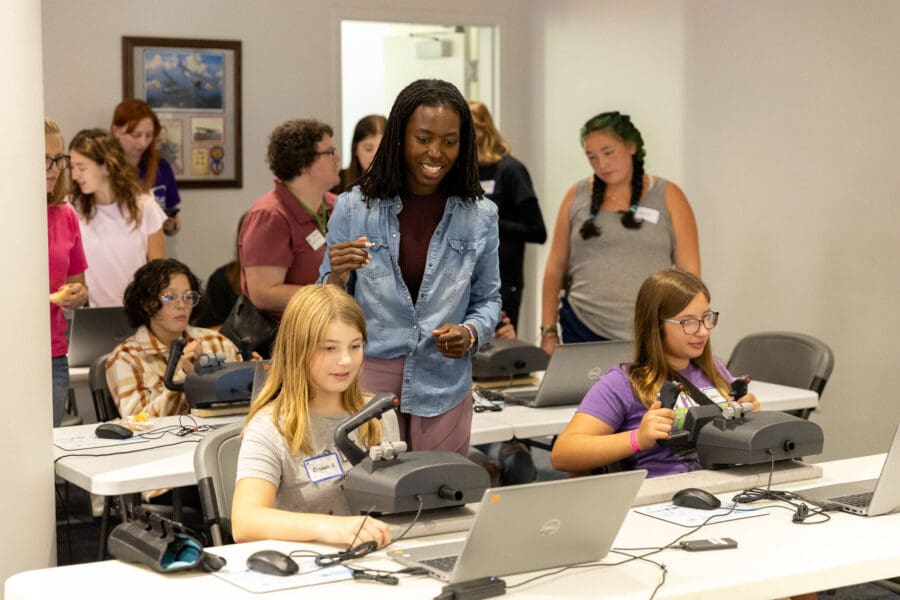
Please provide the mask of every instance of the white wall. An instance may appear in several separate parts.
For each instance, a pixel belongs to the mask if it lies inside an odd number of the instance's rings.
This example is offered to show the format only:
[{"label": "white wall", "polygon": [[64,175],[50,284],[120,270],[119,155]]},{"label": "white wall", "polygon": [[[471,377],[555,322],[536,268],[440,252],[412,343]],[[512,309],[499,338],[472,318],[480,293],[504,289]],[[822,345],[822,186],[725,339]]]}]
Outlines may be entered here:
[{"label": "white wall", "polygon": [[893,37],[900,24],[900,3],[878,0],[853,5],[837,0],[760,0],[750,3],[707,0],[645,2],[562,0],[549,6],[533,1],[534,63],[543,60],[544,76],[534,84],[542,98],[534,108],[542,157],[531,169],[543,174],[542,198],[557,205],[568,184],[590,173],[577,144],[577,128],[593,113],[615,108],[631,113],[647,142],[649,171],[674,179],[685,191],[697,214],[704,274],[722,318],[713,338],[717,355],[727,357],[738,339],[749,332],[780,329],[803,331],[824,339],[836,353],[836,367],[815,417],[826,432],[826,459],[884,451],[900,415],[900,405],[893,397],[890,380],[900,355],[897,349],[898,324],[896,260],[900,246],[895,229],[900,210],[894,199],[900,184],[893,162],[900,126],[897,110],[900,50]]},{"label": "white wall", "polygon": [[723,314],[723,331],[717,331],[717,347],[728,351],[742,335],[758,330],[792,329],[810,333],[831,344],[837,364],[814,419],[826,429],[826,458],[884,451],[900,415],[900,405],[893,396],[892,377],[900,356],[897,346],[900,320],[896,298],[900,290],[895,262],[900,252],[900,237],[896,232],[900,209],[896,201],[900,180],[895,164],[900,128],[898,113],[900,47],[896,42],[900,4],[887,0],[851,4],[837,0],[769,0],[750,3],[693,0],[687,4],[685,103],[686,185],[692,190],[701,230],[705,274]]},{"label": "white wall", "polygon": [[[261,0],[253,2],[238,0],[159,0],[151,7],[138,0],[111,2],[104,0],[43,0],[45,110],[60,123],[68,140],[80,128],[96,126],[108,127],[113,108],[121,99],[121,36],[179,37],[241,40],[243,45],[243,139],[244,189],[182,190],[182,232],[169,240],[168,253],[186,262],[203,278],[233,256],[233,232],[240,214],[271,187],[273,178],[264,160],[268,134],[276,125],[290,118],[315,117],[331,124],[340,140],[340,19],[358,19],[420,23],[500,24],[501,28],[521,30],[525,18],[513,3],[460,0],[449,9],[445,3],[434,0],[392,2],[388,5],[378,0]],[[509,68],[506,83],[512,91],[520,89],[521,69]],[[504,56],[514,57],[522,54],[521,42],[510,36]]]},{"label": "white wall", "polygon": [[0,347],[0,376],[3,386],[0,408],[4,416],[0,440],[0,478],[4,490],[0,504],[0,528],[4,535],[0,547],[0,583],[16,572],[55,564],[56,553],[53,486],[50,345],[48,298],[47,215],[43,167],[42,83],[39,77],[41,60],[40,4],[39,0],[5,0],[0,6],[0,23],[4,24],[5,34],[0,40],[0,50],[6,58],[0,65],[0,77],[11,84],[0,98],[0,130],[7,142],[0,147],[0,162],[8,201],[4,205],[6,216],[0,223],[0,238],[6,241],[7,259],[0,263],[0,278],[4,283],[0,301],[0,312],[3,316],[3,338]]},{"label": "white wall", "polygon": [[[579,130],[590,117],[604,111],[617,110],[629,114],[642,133],[647,151],[646,170],[682,183],[684,158],[682,150],[684,111],[683,4],[680,0],[655,2],[568,0],[551,3],[533,1],[532,43],[528,63],[529,97],[535,140],[531,151],[512,140],[514,150],[525,162],[535,179],[548,234],[547,245],[532,248],[529,264],[540,274],[526,285],[531,310],[522,320],[540,321],[539,294],[542,274],[559,205],[568,188],[578,180],[590,176],[591,172],[579,140]],[[504,130],[510,122],[504,118]]]}]

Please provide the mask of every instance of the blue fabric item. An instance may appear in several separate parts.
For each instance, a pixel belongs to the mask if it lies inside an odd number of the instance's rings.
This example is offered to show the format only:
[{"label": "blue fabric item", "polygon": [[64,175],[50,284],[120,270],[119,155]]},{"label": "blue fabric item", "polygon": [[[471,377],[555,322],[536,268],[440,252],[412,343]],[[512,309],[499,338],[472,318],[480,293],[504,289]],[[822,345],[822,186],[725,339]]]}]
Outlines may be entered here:
[{"label": "blue fabric item", "polygon": [[[398,214],[402,209],[401,198],[371,199],[367,207],[358,186],[339,197],[329,222],[326,240],[329,248],[335,243],[355,240],[363,235],[371,243],[369,264],[357,271],[352,293],[365,314],[368,332],[365,356],[381,359],[405,358],[401,396],[401,412],[430,417],[445,413],[465,398],[471,389],[471,361],[467,359],[449,359],[441,355],[431,335],[433,330],[445,324],[471,323],[477,330],[479,345],[488,343],[500,318],[501,306],[498,250],[499,240],[496,203],[484,200],[466,201],[454,196],[448,198],[442,218],[430,242],[418,299],[414,302],[403,280],[398,264],[400,241]],[[332,269],[327,251],[319,271],[323,279]]]},{"label": "blue fabric item", "polygon": [[168,570],[175,570],[182,569],[194,566],[198,563],[203,551],[203,547],[194,539],[184,534],[176,534],[175,539],[168,547],[160,562],[162,568]]},{"label": "blue fabric item", "polygon": [[[161,207],[165,212],[181,203],[180,197],[177,186],[175,175],[169,163],[164,159],[160,157],[157,171],[151,192],[157,200]],[[142,162],[139,166],[139,175],[142,180],[146,173],[146,168]]]},{"label": "blue fabric item", "polygon": [[586,326],[577,316],[565,296],[561,300],[558,317],[561,329],[563,343],[570,343],[600,341],[607,341],[610,339],[598,335]]},{"label": "blue fabric item", "polygon": [[53,427],[60,427],[64,414],[65,406],[68,395],[69,385],[69,370],[67,357],[64,355],[51,359],[52,389]]}]

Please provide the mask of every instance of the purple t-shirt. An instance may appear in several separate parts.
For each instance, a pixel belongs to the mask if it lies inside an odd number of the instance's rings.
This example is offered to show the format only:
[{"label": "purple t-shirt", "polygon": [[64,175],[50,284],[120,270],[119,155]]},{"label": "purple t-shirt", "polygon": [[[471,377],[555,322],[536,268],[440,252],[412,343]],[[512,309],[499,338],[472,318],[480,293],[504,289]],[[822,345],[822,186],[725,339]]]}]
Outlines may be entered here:
[{"label": "purple t-shirt", "polygon": [[[636,396],[625,371],[626,365],[616,365],[610,369],[593,385],[576,410],[601,420],[618,432],[637,429],[647,409]],[[638,452],[630,459],[635,469],[647,469],[649,478],[695,470],[700,468],[695,452],[676,454],[670,449],[657,444],[647,450]],[[700,369],[692,363],[679,373],[712,400],[718,403],[727,402]],[[684,392],[675,404],[676,419],[673,430],[679,430],[683,424],[686,409],[697,404]],[[716,365],[720,373],[730,382],[731,376],[721,361],[716,359]]]},{"label": "purple t-shirt", "polygon": [[[165,159],[161,158],[159,160],[153,187],[150,191],[159,204],[162,209],[169,215],[169,211],[181,203],[180,197],[176,181],[175,175],[169,163]],[[139,171],[139,175],[142,180],[146,173],[146,166],[142,163],[138,166]]]}]

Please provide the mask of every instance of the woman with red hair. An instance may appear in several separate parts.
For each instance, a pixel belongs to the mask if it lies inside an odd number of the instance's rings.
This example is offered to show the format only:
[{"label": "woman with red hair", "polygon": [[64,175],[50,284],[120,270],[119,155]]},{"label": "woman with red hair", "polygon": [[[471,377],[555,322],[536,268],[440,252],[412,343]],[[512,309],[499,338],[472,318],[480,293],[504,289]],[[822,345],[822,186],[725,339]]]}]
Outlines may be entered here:
[{"label": "woman with red hair", "polygon": [[158,118],[147,102],[132,98],[124,100],[116,106],[110,129],[125,151],[128,162],[138,170],[142,187],[156,198],[167,217],[163,229],[166,235],[174,235],[181,227],[177,216],[180,199],[174,173],[169,163],[159,155],[158,142],[162,128]]}]

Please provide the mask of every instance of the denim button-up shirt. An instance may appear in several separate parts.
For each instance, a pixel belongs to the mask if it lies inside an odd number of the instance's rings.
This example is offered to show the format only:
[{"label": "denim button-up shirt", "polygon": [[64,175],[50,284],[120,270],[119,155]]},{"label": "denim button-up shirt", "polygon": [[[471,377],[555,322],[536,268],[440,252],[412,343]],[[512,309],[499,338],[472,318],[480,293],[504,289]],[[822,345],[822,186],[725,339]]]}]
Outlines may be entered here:
[{"label": "denim button-up shirt", "polygon": [[[367,323],[368,342],[365,349],[366,356],[381,359],[405,358],[401,395],[401,411],[427,417],[439,415],[456,406],[470,392],[472,367],[469,358],[449,359],[440,354],[431,332],[444,324],[470,323],[477,329],[479,344],[489,343],[500,317],[501,307],[498,253],[499,237],[496,205],[489,201],[466,201],[454,196],[448,198],[443,216],[430,242],[418,299],[414,303],[399,268],[400,233],[398,215],[402,208],[401,198],[370,200],[368,207],[357,187],[338,198],[329,221],[326,239],[329,249],[333,244],[366,237],[371,244],[369,263],[352,275],[348,289],[363,310]],[[320,269],[320,279],[324,280],[331,268],[327,251]]]}]

